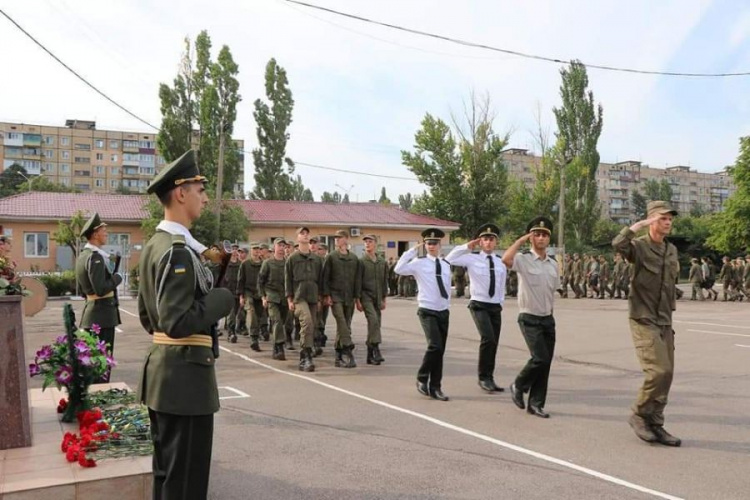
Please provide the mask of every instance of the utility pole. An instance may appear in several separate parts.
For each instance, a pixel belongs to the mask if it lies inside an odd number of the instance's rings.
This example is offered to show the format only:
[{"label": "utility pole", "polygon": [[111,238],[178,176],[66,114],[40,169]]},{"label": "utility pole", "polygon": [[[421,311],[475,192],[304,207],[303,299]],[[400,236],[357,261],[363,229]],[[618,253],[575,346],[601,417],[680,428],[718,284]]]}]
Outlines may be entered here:
[{"label": "utility pole", "polygon": [[558,201],[559,208],[558,217],[559,215],[558,226],[558,240],[557,245],[564,257],[564,239],[565,193],[565,176],[568,165],[572,162],[572,158],[564,157],[560,169],[560,186],[559,203]]},{"label": "utility pole", "polygon": [[220,239],[221,212],[223,195],[223,178],[224,156],[224,144],[225,142],[223,118],[219,125],[219,151],[217,171],[216,202],[215,212],[216,216],[217,232],[217,240]]}]

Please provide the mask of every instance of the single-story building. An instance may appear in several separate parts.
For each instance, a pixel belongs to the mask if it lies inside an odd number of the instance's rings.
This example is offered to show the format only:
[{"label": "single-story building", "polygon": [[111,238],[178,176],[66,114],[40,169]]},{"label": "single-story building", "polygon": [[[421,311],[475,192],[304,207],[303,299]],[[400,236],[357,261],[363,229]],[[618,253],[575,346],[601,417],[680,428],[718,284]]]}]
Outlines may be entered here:
[{"label": "single-story building", "polygon": [[[145,206],[147,196],[132,195],[37,192],[29,192],[0,199],[0,233],[10,236],[13,241],[11,256],[17,263],[19,271],[48,271],[73,269],[72,250],[58,244],[52,239],[60,221],[68,221],[78,210],[88,216],[97,211],[108,226],[110,240],[105,249],[111,252],[119,251],[123,256],[122,269],[136,267],[144,240],[140,222],[148,216]],[[363,247],[361,236],[374,233],[378,238],[379,249],[383,251],[386,257],[397,257],[420,240],[420,234],[426,227],[438,227],[447,233],[459,229],[459,224],[405,211],[396,206],[373,203],[333,203],[255,200],[234,200],[243,210],[252,223],[245,243],[252,241],[270,243],[277,237],[295,240],[296,229],[302,225],[308,226],[312,234],[331,246],[335,231],[346,228],[352,236],[350,242],[354,251],[360,253]],[[443,243],[449,243],[447,235]]]}]

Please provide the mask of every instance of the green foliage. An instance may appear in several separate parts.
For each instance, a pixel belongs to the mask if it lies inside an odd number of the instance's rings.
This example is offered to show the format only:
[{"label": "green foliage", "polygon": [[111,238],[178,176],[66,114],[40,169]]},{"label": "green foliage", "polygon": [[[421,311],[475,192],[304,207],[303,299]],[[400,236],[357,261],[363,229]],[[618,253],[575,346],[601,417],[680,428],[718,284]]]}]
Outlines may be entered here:
[{"label": "green foliage", "polygon": [[251,151],[255,168],[255,188],[251,195],[254,199],[277,200],[297,200],[312,201],[312,193],[304,188],[300,175],[294,177],[295,164],[286,154],[286,148],[289,137],[288,128],[292,121],[294,101],[285,70],[273,58],[266,64],[265,79],[265,92],[268,103],[258,98],[254,103],[254,115],[257,125],[256,133],[259,147]]},{"label": "green foliage", "polygon": [[205,29],[197,37],[192,47],[189,39],[185,38],[185,49],[178,73],[171,87],[160,83],[159,94],[161,104],[162,124],[157,140],[160,152],[167,162],[172,161],[197,144],[197,152],[201,173],[208,178],[209,188],[212,192],[216,188],[220,139],[224,135],[224,164],[222,188],[227,192],[232,192],[239,176],[240,154],[232,145],[231,136],[236,118],[236,108],[241,98],[239,94],[238,68],[227,45],[221,48],[216,61],[210,60],[211,40]]},{"label": "green foliage", "polygon": [[86,216],[79,209],[68,222],[58,220],[58,229],[53,233],[52,238],[58,245],[63,245],[67,246],[72,250],[75,260],[78,256],[80,249],[81,231],[87,220]]},{"label": "green foliage", "polygon": [[399,195],[398,199],[399,205],[401,209],[407,211],[411,211],[413,204],[415,200],[411,193],[407,193],[406,195]]},{"label": "green foliage", "polygon": [[[39,176],[31,178],[31,190],[39,192],[66,192],[77,193],[81,191],[76,188],[55,183],[51,181],[47,178],[42,176]],[[19,193],[29,192],[29,182],[25,182],[18,186],[17,191]]]},{"label": "green foliage", "polygon": [[28,174],[25,168],[15,163],[4,169],[4,170],[0,175],[0,197],[6,197],[18,193],[19,187],[25,184],[26,180],[24,176],[28,177]]},{"label": "green foliage", "polygon": [[[217,229],[215,209],[216,201],[212,199],[189,230],[195,239],[207,246],[222,240],[243,241],[247,239],[249,229],[251,224],[241,207],[230,201],[222,201],[220,228]],[[164,210],[161,204],[155,199],[150,199],[145,208],[150,216],[142,221],[141,226],[146,241],[155,233],[157,225],[164,218]]]},{"label": "green foliage", "polygon": [[385,187],[382,187],[381,192],[380,198],[378,199],[378,203],[383,204],[390,205],[391,201],[387,196]]},{"label": "green foliage", "polygon": [[723,253],[734,253],[750,251],[750,135],[740,138],[740,151],[734,166],[730,167],[729,172],[735,182],[736,190],[724,205],[724,210],[712,218],[711,235],[706,243],[711,247]]},{"label": "green foliage", "polygon": [[596,221],[594,229],[592,233],[592,244],[596,247],[604,247],[608,252],[611,248],[611,242],[623,228],[623,226],[607,218],[602,218]]},{"label": "green foliage", "polygon": [[633,190],[631,193],[631,203],[635,216],[637,220],[644,220],[647,213],[647,205],[648,201],[644,195],[637,190]]},{"label": "green foliage", "polygon": [[508,135],[501,136],[495,133],[492,127],[493,118],[490,109],[489,98],[479,102],[472,96],[470,107],[465,113],[466,123],[464,131],[457,125],[453,131],[442,119],[437,119],[428,113],[422,121],[421,128],[415,135],[414,152],[402,151],[402,161],[429,190],[413,202],[413,211],[444,219],[462,223],[456,235],[472,238],[481,225],[487,222],[500,220],[507,212],[506,188],[507,184],[507,172],[501,154],[508,141]]},{"label": "green foliage", "polygon": [[342,203],[342,196],[336,190],[332,193],[325,191],[321,197],[321,202],[332,203]]},{"label": "green foliage", "polygon": [[596,175],[600,158],[597,148],[598,140],[602,130],[603,118],[603,109],[601,104],[595,106],[593,94],[588,88],[588,78],[585,66],[577,61],[573,61],[568,68],[561,69],[562,83],[560,89],[562,107],[553,109],[557,124],[557,147],[560,158],[559,165],[565,165],[565,181],[566,185],[565,204],[566,235],[570,232],[575,240],[582,243],[589,243],[592,239],[592,232],[600,213]]},{"label": "green foliage", "polygon": [[61,273],[49,274],[43,275],[36,277],[47,287],[47,292],[50,297],[54,297],[72,295],[76,294],[76,282],[75,273],[72,269]]}]

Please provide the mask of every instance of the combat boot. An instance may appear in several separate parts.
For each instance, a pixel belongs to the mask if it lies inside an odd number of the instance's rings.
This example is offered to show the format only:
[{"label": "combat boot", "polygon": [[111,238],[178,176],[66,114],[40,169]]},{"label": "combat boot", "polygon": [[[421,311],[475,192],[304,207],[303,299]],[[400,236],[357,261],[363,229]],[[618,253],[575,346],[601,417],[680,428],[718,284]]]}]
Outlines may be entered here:
[{"label": "combat boot", "polygon": [[336,348],[335,351],[335,364],[334,362],[335,367],[343,367],[344,365],[342,358],[342,349],[340,348]]},{"label": "combat boot", "polygon": [[261,349],[259,345],[259,340],[257,336],[255,336],[251,338],[251,343],[250,347],[253,351],[257,352],[261,352]]},{"label": "combat boot", "polygon": [[367,345],[367,356],[366,363],[370,365],[380,365],[380,362],[375,359],[374,354],[374,349],[371,345]]},{"label": "combat boot", "polygon": [[291,334],[286,334],[286,349],[291,350],[295,350],[295,349]]},{"label": "combat boot", "polygon": [[318,339],[314,339],[314,344],[313,357],[317,357],[323,354],[323,350]]},{"label": "combat boot", "polygon": [[325,333],[324,329],[321,329],[320,332],[320,344],[323,349],[326,345],[328,338]]},{"label": "combat boot", "polygon": [[353,355],[354,344],[343,348],[342,349],[342,357],[343,367],[348,368],[355,368],[357,365]]},{"label": "combat boot", "polygon": [[379,344],[373,344],[372,349],[373,347],[373,359],[379,363],[383,363],[385,360],[381,353],[380,349],[379,348]]},{"label": "combat boot", "polygon": [[237,343],[237,335],[234,333],[232,332],[228,334],[228,339],[230,343]]},{"label": "combat boot", "polygon": [[656,441],[661,444],[668,446],[678,447],[681,446],[681,439],[674,436],[669,433],[661,426],[654,425],[650,427],[656,437]]},{"label": "combat boot", "polygon": [[312,350],[309,348],[303,348],[300,352],[300,356],[301,360],[299,370],[306,372],[315,372],[315,366],[312,359]]},{"label": "combat boot", "polygon": [[284,349],[284,344],[282,343],[276,343],[278,344],[274,344],[272,358],[276,360],[285,361],[286,359]]},{"label": "combat boot", "polygon": [[269,341],[270,337],[269,329],[268,329],[267,325],[263,325],[262,324],[260,333],[263,341]]},{"label": "combat boot", "polygon": [[630,426],[638,437],[644,441],[649,442],[656,442],[658,438],[651,426],[649,426],[646,422],[640,415],[632,414],[628,421]]}]

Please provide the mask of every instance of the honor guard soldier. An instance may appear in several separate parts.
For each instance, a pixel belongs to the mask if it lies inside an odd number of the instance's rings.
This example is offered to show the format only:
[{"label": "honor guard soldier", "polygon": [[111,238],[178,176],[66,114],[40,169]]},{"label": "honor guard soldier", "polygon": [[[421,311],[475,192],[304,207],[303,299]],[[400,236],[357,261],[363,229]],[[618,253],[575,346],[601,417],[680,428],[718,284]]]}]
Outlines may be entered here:
[{"label": "honor guard soldier", "polygon": [[153,337],[153,344],[146,357],[139,389],[139,399],[148,407],[153,443],[153,499],[203,499],[207,497],[211,461],[213,430],[213,414],[219,410],[218,390],[214,365],[218,352],[218,340],[210,334],[219,320],[231,311],[234,300],[234,293],[224,288],[214,288],[211,273],[200,261],[201,254],[220,261],[221,257],[195,240],[188,229],[199,217],[208,201],[204,185],[206,178],[200,175],[192,149],[164,168],[149,185],[147,192],[156,194],[164,209],[164,218],[144,247],[139,264],[140,286],[138,300],[139,315],[143,326]]},{"label": "honor guard soldier", "polygon": [[[677,212],[666,201],[650,201],[647,206],[647,218],[623,229],[612,241],[613,248],[623,255],[634,267],[629,298],[629,321],[632,338],[644,375],[644,381],[632,410],[629,424],[639,438],[648,442],[656,442],[670,446],[680,446],[681,441],[664,430],[664,412],[673,378],[674,366],[674,331],[672,327],[672,312],[676,309],[675,282],[679,275],[678,253],[676,247],[666,240]],[[644,228],[648,228],[648,234],[636,238],[635,233]]]},{"label": "honor guard soldier", "polygon": [[360,260],[358,285],[355,294],[357,311],[364,312],[368,324],[367,343],[367,364],[378,365],[385,361],[380,352],[381,334],[381,311],[386,308],[386,299],[388,292],[388,267],[384,258],[376,253],[377,241],[376,237],[370,233],[362,237],[366,251]]},{"label": "honor guard soldier", "polygon": [[[449,262],[439,258],[441,240],[446,234],[438,228],[430,228],[422,232],[423,243],[416,246],[403,253],[396,264],[395,272],[404,277],[414,276],[418,284],[418,316],[427,340],[427,349],[417,375],[417,388],[419,393],[441,401],[450,400],[442,391],[443,360],[449,328],[450,286],[451,273]],[[426,254],[418,256],[421,251]]]},{"label": "honor guard soldier", "polygon": [[[506,267],[500,258],[494,254],[500,230],[498,226],[492,223],[483,225],[477,237],[468,243],[455,247],[446,258],[453,266],[467,267],[469,278],[471,299],[468,306],[480,336],[478,367],[478,385],[487,392],[503,392],[504,389],[496,385],[494,379],[495,363],[501,327],[502,310],[505,297]],[[478,253],[472,253],[478,246],[482,250]]]},{"label": "honor guard soldier", "polygon": [[240,305],[250,314],[250,327],[251,349],[257,352],[261,351],[259,344],[261,329],[261,322],[264,315],[264,308],[262,299],[262,295],[259,289],[258,280],[262,263],[260,256],[260,243],[251,243],[250,253],[250,257],[243,262],[240,267],[238,272],[237,291],[239,297]]},{"label": "honor guard soldier", "polygon": [[[555,321],[553,315],[554,296],[559,280],[557,263],[547,252],[553,226],[551,220],[545,217],[537,217],[528,224],[526,235],[520,237],[505,252],[502,259],[504,264],[518,273],[519,281],[518,303],[519,307],[518,323],[530,352],[531,357],[510,387],[511,396],[514,403],[521,409],[525,409],[524,393],[529,393],[527,413],[543,418],[549,418],[549,414],[544,410],[548,387],[548,382],[556,338]],[[531,251],[519,253],[520,247],[528,240],[531,244]]]},{"label": "honor guard soldier", "polygon": [[261,266],[257,280],[259,293],[262,301],[262,307],[268,311],[272,325],[273,359],[285,361],[284,345],[286,337],[285,330],[289,310],[286,298],[284,277],[285,269],[285,259],[284,255],[285,243],[283,239],[278,238],[274,240],[273,253]]},{"label": "honor guard soldier", "polygon": [[324,262],[322,276],[322,291],[324,298],[324,303],[331,307],[332,313],[336,322],[335,357],[335,367],[353,368],[357,366],[353,353],[354,345],[351,337],[351,325],[355,304],[355,292],[359,275],[360,260],[348,248],[348,241],[349,233],[343,229],[335,232],[336,249],[330,252]]},{"label": "honor guard soldier", "polygon": [[[121,323],[118,305],[117,287],[122,281],[122,277],[114,269],[110,269],[110,255],[100,248],[108,242],[107,224],[101,221],[97,212],[83,226],[81,235],[88,240],[76,261],[76,279],[82,294],[86,300],[79,324],[81,328],[91,331],[93,325],[100,327],[99,338],[107,344],[111,356],[114,350],[115,327]],[[109,372],[101,380],[95,381],[101,383],[109,381]]]},{"label": "honor guard soldier", "polygon": [[309,228],[302,227],[297,230],[297,240],[300,247],[286,260],[285,277],[285,291],[289,310],[300,323],[300,354],[299,371],[312,372],[316,369],[313,362],[314,335],[317,324],[317,313],[321,299],[321,286],[322,260],[318,255],[311,252],[309,244]]}]

